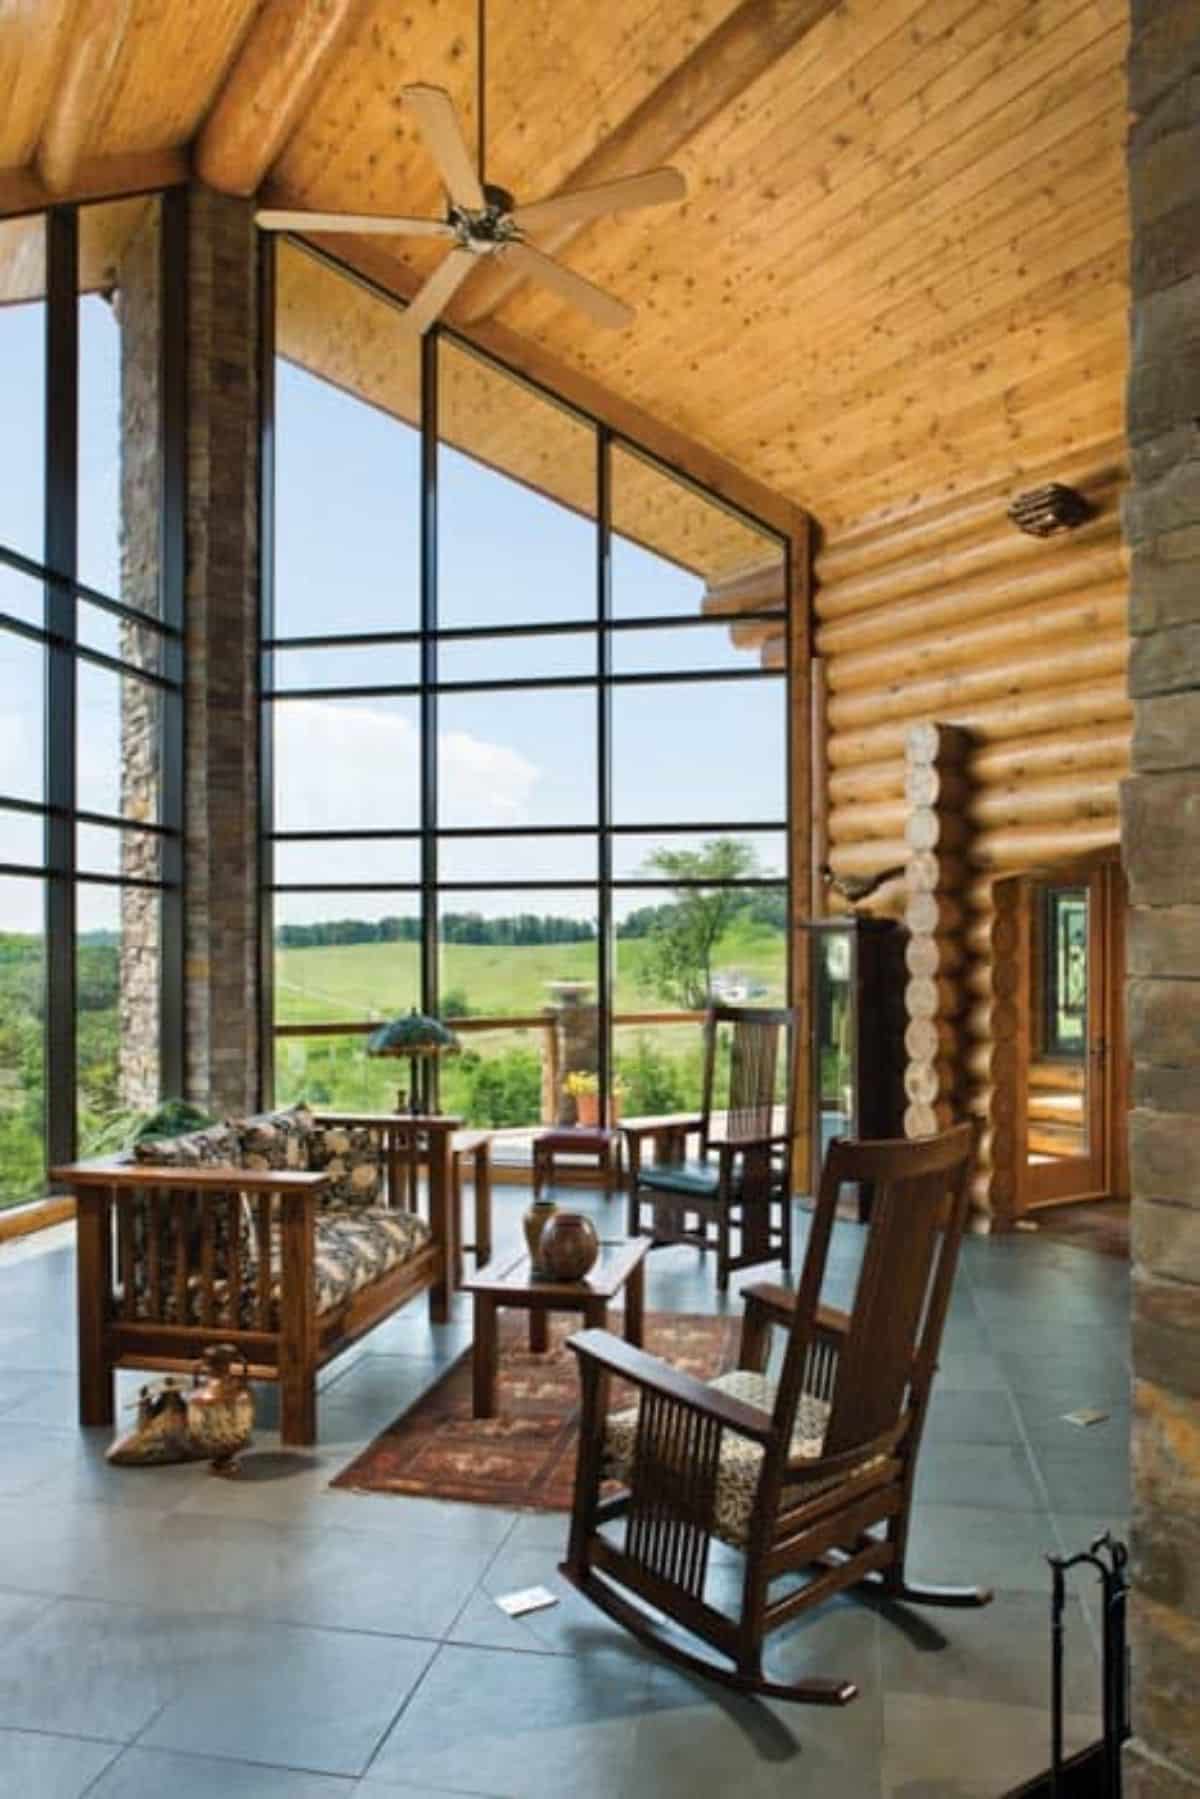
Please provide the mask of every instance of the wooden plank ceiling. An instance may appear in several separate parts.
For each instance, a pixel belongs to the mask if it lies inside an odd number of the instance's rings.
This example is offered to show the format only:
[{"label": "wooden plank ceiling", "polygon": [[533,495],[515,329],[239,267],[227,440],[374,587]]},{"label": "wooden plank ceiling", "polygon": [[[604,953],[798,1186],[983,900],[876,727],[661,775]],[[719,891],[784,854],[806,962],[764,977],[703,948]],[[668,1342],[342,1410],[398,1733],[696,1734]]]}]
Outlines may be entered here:
[{"label": "wooden plank ceiling", "polygon": [[[607,333],[542,289],[479,272],[463,290],[451,317],[484,344],[511,346],[547,379],[583,380],[708,448],[772,494],[811,511],[831,534],[1120,434],[1126,348],[1125,0],[608,0],[492,0],[488,10],[488,175],[524,199],[668,160],[686,172],[690,197],[681,205],[605,219],[576,234],[557,253],[639,309],[628,332]],[[439,212],[439,182],[397,90],[418,79],[448,87],[470,139],[475,132],[475,0],[16,0],[0,14],[0,90],[14,97],[0,117],[0,210],[27,208],[45,193],[97,193],[135,184],[137,168],[192,167],[222,188],[322,210]],[[374,237],[337,244],[407,294],[442,252],[428,242]]]}]

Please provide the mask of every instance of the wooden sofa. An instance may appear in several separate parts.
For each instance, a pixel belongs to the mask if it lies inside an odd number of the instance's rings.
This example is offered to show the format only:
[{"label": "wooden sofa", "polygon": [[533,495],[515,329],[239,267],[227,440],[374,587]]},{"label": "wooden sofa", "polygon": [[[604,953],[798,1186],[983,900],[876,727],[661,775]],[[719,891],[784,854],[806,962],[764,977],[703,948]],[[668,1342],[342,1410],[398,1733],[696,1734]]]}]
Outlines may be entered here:
[{"label": "wooden sofa", "polygon": [[[253,1377],[281,1383],[281,1439],[301,1446],[315,1442],[317,1370],[417,1293],[428,1290],[431,1319],[446,1321],[455,1264],[457,1226],[450,1198],[450,1139],[460,1120],[370,1113],[311,1113],[298,1107],[139,1146],[138,1156],[72,1164],[52,1171],[77,1197],[79,1408],[83,1425],[107,1425],[114,1421],[114,1370],[119,1367],[189,1372],[208,1343],[228,1340],[245,1353]],[[427,1212],[392,1201],[410,1190],[398,1176],[413,1147],[413,1130],[427,1171]]]}]

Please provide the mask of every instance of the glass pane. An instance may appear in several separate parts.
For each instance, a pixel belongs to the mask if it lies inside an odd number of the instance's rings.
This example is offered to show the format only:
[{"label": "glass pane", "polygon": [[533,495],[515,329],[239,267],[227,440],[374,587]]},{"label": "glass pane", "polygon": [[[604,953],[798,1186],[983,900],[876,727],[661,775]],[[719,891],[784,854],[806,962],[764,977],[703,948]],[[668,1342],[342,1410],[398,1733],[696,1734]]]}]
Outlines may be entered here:
[{"label": "glass pane", "polygon": [[618,1013],[657,1011],[700,1012],[708,1003],[784,1005],[787,983],[787,908],[785,887],[740,889],[716,885],[669,888],[661,892],[615,892],[613,906],[615,937],[615,1008]]},{"label": "glass pane", "polygon": [[469,838],[442,837],[438,851],[438,878],[442,884],[464,881],[500,884],[510,880],[530,881],[549,880],[595,881],[598,873],[596,837],[505,835]]},{"label": "glass pane", "polygon": [[545,1121],[573,1122],[585,1114],[597,1091],[597,914],[594,890],[441,894],[439,905],[441,1011],[461,1021],[462,1054],[445,1060],[441,1072],[442,1106],[476,1125],[518,1131],[510,1151],[527,1153],[526,1130]]},{"label": "glass pane", "polygon": [[852,1134],[856,1125],[857,1108],[854,1081],[852,942],[848,931],[824,930],[813,933],[814,984],[813,1015],[817,1064],[815,1071],[819,1101],[820,1157],[822,1166],[828,1145],[834,1136]]},{"label": "glass pane", "polygon": [[34,814],[0,808],[0,863],[21,864],[37,867],[45,864],[45,830],[43,818]]},{"label": "glass pane", "polygon": [[162,840],[157,834],[111,827],[80,824],[76,826],[76,862],[81,872],[134,878],[140,880],[159,880],[162,872]]},{"label": "glass pane", "polygon": [[349,838],[345,839],[286,842],[277,840],[273,845],[274,881],[280,885],[326,883],[333,877],[330,870],[337,869],[336,879],[357,883],[419,883],[421,871],[420,845],[413,839]]},{"label": "glass pane", "polygon": [[420,824],[420,749],[419,704],[415,698],[330,699],[274,702],[275,828],[282,831],[380,829],[411,829]]},{"label": "glass pane", "polygon": [[159,821],[162,692],[153,685],[81,659],[78,664],[77,790],[79,809],[155,822]]},{"label": "glass pane", "polygon": [[417,645],[379,644],[298,649],[277,649],[273,651],[273,690],[278,691],[293,689],[416,686],[420,679],[420,653]]},{"label": "glass pane", "polygon": [[[616,675],[651,673],[676,673],[753,668],[758,664],[760,652],[758,644],[740,648],[726,623],[707,625],[615,630],[610,633],[612,673]],[[757,629],[765,631],[768,626],[760,625]],[[782,631],[782,621],[774,629]]]},{"label": "glass pane", "polygon": [[37,801],[43,799],[44,771],[44,693],[45,652],[41,644],[0,629],[0,795]]},{"label": "glass pane", "polygon": [[0,393],[3,397],[3,428],[0,432],[0,543],[41,563],[44,547],[45,377],[45,248],[42,216],[0,221],[0,372]]},{"label": "glass pane", "polygon": [[1081,1059],[1085,1053],[1087,1032],[1088,894],[1086,888],[1050,888],[1046,895],[1046,922],[1045,1045],[1047,1056]]},{"label": "glass pane", "polygon": [[137,198],[83,207],[79,214],[78,573],[81,582],[157,617],[159,613],[160,449],[160,212],[158,199]]},{"label": "glass pane", "polygon": [[784,681],[763,679],[750,682],[702,682],[617,688],[612,691],[613,772],[613,816],[616,823],[747,820],[782,821],[786,818],[786,695]]},{"label": "glass pane", "polygon": [[282,637],[416,629],[420,611],[420,463],[418,353],[395,308],[288,244],[277,246],[277,344],[275,408],[275,635]]},{"label": "glass pane", "polygon": [[46,974],[44,924],[45,890],[41,879],[0,876],[0,1209],[37,1196],[45,1186],[44,1063],[45,982]]},{"label": "glass pane", "polygon": [[526,680],[596,675],[598,665],[596,636],[590,632],[442,641],[438,650],[438,679],[443,682]]},{"label": "glass pane", "polygon": [[100,606],[80,598],[77,607],[77,634],[80,645],[128,663],[139,670],[156,673],[162,670],[163,640],[161,632],[153,626],[124,619]]},{"label": "glass pane", "polygon": [[446,695],[439,704],[439,804],[441,825],[450,827],[594,824],[597,818],[596,731],[597,709],[594,689],[554,689],[537,692]]},{"label": "glass pane", "polygon": [[77,888],[76,1007],[79,1153],[86,1156],[116,1150],[128,1140],[138,1114],[154,1109],[160,1095],[159,1030],[160,1010],[161,896],[157,890],[80,884]]},{"label": "glass pane", "polygon": [[88,585],[117,598],[121,590],[120,568],[121,332],[111,299],[84,292],[79,305],[78,578]]},{"label": "glass pane", "polygon": [[645,457],[619,444],[612,453],[612,614],[617,618],[665,614],[696,615],[712,606],[725,610],[749,599],[758,607],[785,606],[785,560],[779,541],[685,484]]},{"label": "glass pane", "polygon": [[273,895],[275,1002],[276,1023],[383,1021],[420,1004],[420,910],[417,896],[400,893],[305,892]]},{"label": "glass pane", "polygon": [[597,610],[596,531],[596,438],[591,426],[460,347],[443,342],[439,355],[439,547],[438,605],[442,627],[547,622],[594,618]]},{"label": "glass pane", "polygon": [[[740,832],[720,837],[701,831],[678,833],[615,833],[612,839],[613,879],[664,879],[682,866],[675,860],[680,854],[698,857],[697,870],[702,877],[720,870],[723,879],[772,876],[787,877],[787,842],[785,832]],[[716,849],[716,843],[735,845],[733,849]]]},{"label": "glass pane", "polygon": [[275,1036],[274,1103],[281,1106],[303,1103],[328,1109],[385,1111],[394,1109],[401,1086],[405,1084],[405,1066],[392,1059],[366,1055],[366,1033],[300,1037]]},{"label": "glass pane", "polygon": [[[5,613],[25,623],[40,627],[44,626],[44,587],[42,581],[32,578],[0,559],[0,613]],[[0,313],[0,330],[2,330],[2,313]]]}]

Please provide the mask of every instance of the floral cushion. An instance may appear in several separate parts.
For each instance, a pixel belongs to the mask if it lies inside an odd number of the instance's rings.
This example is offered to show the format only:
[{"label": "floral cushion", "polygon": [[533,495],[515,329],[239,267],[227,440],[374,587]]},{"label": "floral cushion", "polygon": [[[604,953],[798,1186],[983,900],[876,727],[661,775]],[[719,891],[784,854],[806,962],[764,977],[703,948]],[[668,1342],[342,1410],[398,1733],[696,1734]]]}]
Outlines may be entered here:
[{"label": "floral cushion", "polygon": [[237,1130],[229,1123],[220,1123],[197,1131],[172,1137],[143,1139],[134,1145],[134,1158],[138,1163],[174,1167],[239,1165],[241,1160],[241,1145]]},{"label": "floral cushion", "polygon": [[384,1180],[382,1150],[380,1134],[365,1127],[316,1126],[309,1137],[307,1146],[308,1166],[311,1171],[326,1171],[330,1178],[318,1197],[323,1208],[354,1209],[378,1206],[383,1198]]},{"label": "floral cushion", "polygon": [[[764,1455],[763,1447],[726,1426],[722,1433],[711,1529],[715,1535],[740,1548],[747,1542]],[[608,1416],[604,1448],[605,1477],[628,1484],[632,1473],[639,1409],[637,1405]],[[820,1457],[831,1408],[827,1402],[806,1394],[800,1397],[791,1443],[791,1463],[813,1462]],[[707,1383],[715,1389],[769,1414],[774,1409],[776,1385],[764,1375],[737,1369]],[[806,1495],[814,1495],[851,1477],[843,1472],[828,1481],[815,1481],[804,1489]],[[856,1476],[884,1458],[877,1457],[852,1471]]]},{"label": "floral cushion", "polygon": [[[144,1139],[134,1144],[133,1155],[136,1163],[173,1168],[189,1167],[238,1166],[241,1158],[240,1143],[236,1130],[226,1122],[174,1137]],[[214,1242],[218,1266],[223,1270],[227,1264],[230,1239],[230,1208],[226,1205],[191,1197],[187,1206],[187,1229],[191,1250],[189,1259],[199,1254],[202,1231],[202,1207],[208,1206],[214,1218]],[[148,1256],[154,1217],[148,1195],[135,1191],[132,1206],[134,1251],[139,1263]],[[176,1259],[175,1237],[165,1210],[158,1219],[160,1265],[164,1280],[171,1281]],[[245,1239],[246,1219],[241,1217],[241,1235]]]},{"label": "floral cushion", "polygon": [[[427,1223],[415,1214],[363,1208],[353,1213],[324,1212],[317,1216],[314,1252],[314,1275],[317,1313],[327,1313],[347,1303],[355,1294],[417,1253],[431,1238]],[[239,1315],[235,1321],[233,1297],[228,1278],[215,1279],[213,1328],[263,1328],[258,1312],[259,1263],[253,1247],[243,1258]],[[282,1234],[277,1225],[271,1233],[271,1275],[267,1329],[279,1329],[282,1279]],[[202,1289],[198,1278],[189,1282],[187,1324],[202,1324]],[[139,1269],[137,1305],[138,1317],[149,1317],[148,1291]],[[178,1323],[175,1296],[167,1285],[163,1318]]]},{"label": "floral cushion", "polygon": [[237,1119],[231,1124],[239,1139],[240,1149],[236,1159],[245,1168],[258,1171],[304,1171],[308,1166],[308,1144],[314,1128],[313,1115],[305,1106],[298,1106],[285,1110]]}]

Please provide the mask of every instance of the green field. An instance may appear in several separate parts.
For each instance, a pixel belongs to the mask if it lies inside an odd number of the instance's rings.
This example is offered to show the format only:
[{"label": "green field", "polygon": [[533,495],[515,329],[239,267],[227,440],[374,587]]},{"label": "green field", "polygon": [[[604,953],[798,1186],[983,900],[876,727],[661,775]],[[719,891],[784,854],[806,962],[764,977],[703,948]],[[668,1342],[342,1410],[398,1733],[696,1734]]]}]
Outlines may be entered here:
[{"label": "green field", "polygon": [[[278,1024],[381,1020],[419,1003],[419,950],[408,942],[276,950],[275,1013]],[[445,1007],[480,1018],[538,1014],[551,1002],[551,982],[597,980],[597,950],[594,942],[517,946],[443,944],[439,976]],[[532,1029],[463,1032],[463,1053],[443,1064],[441,1102],[474,1123],[515,1126],[539,1121],[543,1031]],[[403,1065],[368,1059],[361,1034],[330,1038],[276,1039],[276,1099],[353,1107],[390,1106],[407,1071]],[[695,1024],[616,1027],[614,1035],[614,1065],[626,1084],[625,1107],[630,1114],[695,1104],[699,1098],[700,1044]],[[718,943],[713,967],[728,981],[740,979],[758,1004],[783,1003],[786,982],[785,935],[778,929],[739,919]],[[647,939],[618,939],[614,1008],[617,1013],[674,1010],[647,975],[652,951]]]}]

